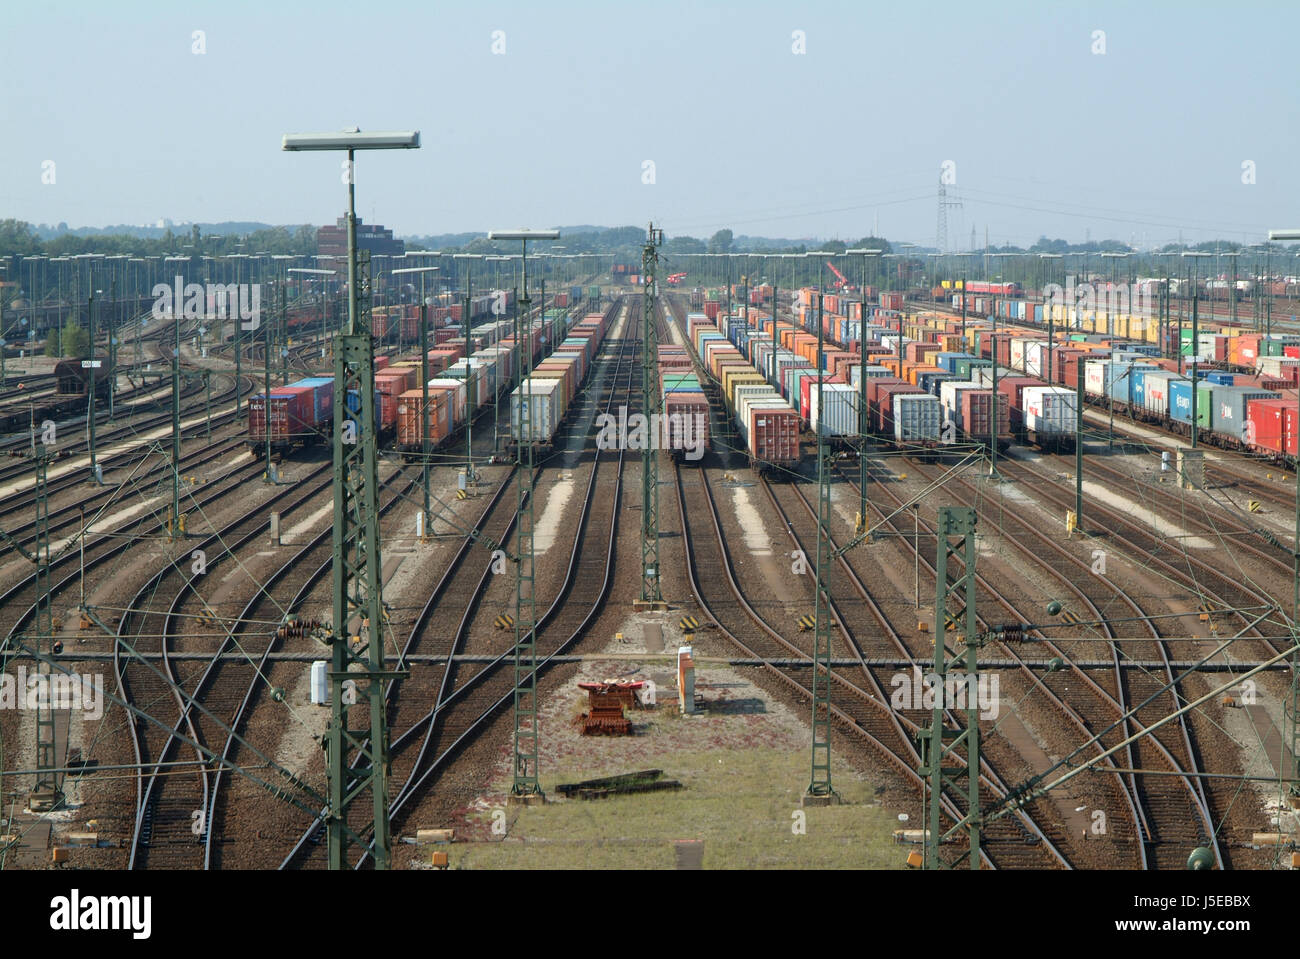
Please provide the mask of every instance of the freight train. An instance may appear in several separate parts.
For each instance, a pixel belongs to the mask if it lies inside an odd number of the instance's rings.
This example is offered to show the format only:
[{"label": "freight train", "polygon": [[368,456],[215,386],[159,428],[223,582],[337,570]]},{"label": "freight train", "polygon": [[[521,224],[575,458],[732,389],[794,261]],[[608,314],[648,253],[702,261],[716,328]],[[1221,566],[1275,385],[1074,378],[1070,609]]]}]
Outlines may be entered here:
[{"label": "freight train", "polygon": [[[901,325],[901,316],[892,310],[876,308],[867,324],[822,312],[823,346],[819,371],[815,314],[811,309],[796,304],[794,324],[781,325],[775,349],[770,318],[761,316],[753,328],[746,327],[743,317],[726,318],[724,323],[733,342],[747,355],[757,357],[757,365],[799,412],[801,426],[826,435],[832,445],[853,445],[861,430],[859,415],[862,393],[867,394],[866,433],[887,446],[912,452],[965,442],[1007,447],[1014,437],[1008,395],[998,399],[997,437],[993,438],[993,393],[987,384],[971,382],[970,364],[959,370],[944,370],[921,362],[922,356],[913,350],[907,360],[897,355],[898,334],[887,324]],[[967,381],[967,386],[942,388],[945,381]],[[821,382],[821,401],[816,391]]]},{"label": "freight train", "polygon": [[761,471],[773,468],[795,469],[801,461],[800,426],[798,411],[759,370],[758,356],[745,354],[704,313],[689,313],[687,317],[687,338],[701,367],[720,390],[728,415],[736,426],[751,466]]},{"label": "freight train", "polygon": [[[468,340],[453,329],[438,329],[437,345],[428,351],[429,391],[428,438],[432,449],[447,443],[480,410],[491,403],[514,381],[516,356],[513,320],[498,320],[472,328]],[[410,453],[423,450],[422,421],[424,389],[420,385],[423,363],[418,353],[392,362],[385,356],[375,357],[375,402],[377,434],[381,442],[391,442],[398,451]],[[270,443],[275,450],[287,450],[328,441],[334,429],[334,381],[332,377],[310,377],[270,391]],[[540,360],[563,332],[568,320],[564,311],[551,310],[532,321],[525,341],[534,361]],[[249,398],[248,447],[261,450],[268,442],[265,393]],[[353,390],[345,401],[350,411],[359,410],[359,398]]]},{"label": "freight train", "polygon": [[531,445],[536,455],[544,455],[553,450],[556,436],[584,385],[607,332],[610,312],[588,314],[563,335],[553,351],[533,367],[530,376],[512,391],[510,398],[510,435],[507,452],[516,451],[523,442]]}]

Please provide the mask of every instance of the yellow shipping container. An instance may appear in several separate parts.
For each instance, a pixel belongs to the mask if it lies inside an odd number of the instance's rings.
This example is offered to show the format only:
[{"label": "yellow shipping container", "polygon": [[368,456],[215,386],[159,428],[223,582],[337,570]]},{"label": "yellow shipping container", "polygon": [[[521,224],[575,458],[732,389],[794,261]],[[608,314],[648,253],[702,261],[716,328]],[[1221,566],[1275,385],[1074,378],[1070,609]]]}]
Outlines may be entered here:
[{"label": "yellow shipping container", "polygon": [[751,368],[747,371],[742,368],[736,368],[735,373],[731,368],[724,370],[724,388],[729,408],[735,409],[735,390],[738,385],[751,384],[761,384],[766,382],[761,374]]}]

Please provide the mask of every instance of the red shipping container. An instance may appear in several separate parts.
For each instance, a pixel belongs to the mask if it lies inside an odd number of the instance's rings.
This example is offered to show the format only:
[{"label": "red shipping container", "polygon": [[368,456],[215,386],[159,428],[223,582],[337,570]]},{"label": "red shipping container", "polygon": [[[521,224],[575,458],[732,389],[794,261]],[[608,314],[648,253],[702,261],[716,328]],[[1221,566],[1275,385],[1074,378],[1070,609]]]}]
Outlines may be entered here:
[{"label": "red shipping container", "polygon": [[905,345],[905,358],[910,361],[927,365],[931,365],[930,355],[940,351],[939,344],[931,342],[912,342]]},{"label": "red shipping container", "polygon": [[387,368],[391,361],[389,356],[383,355],[385,356],[376,356],[374,360],[374,369],[377,371]]},{"label": "red shipping container", "polygon": [[877,401],[874,406],[869,402],[870,424],[873,430],[879,434],[892,437],[894,432],[893,409],[894,396],[905,394],[922,394],[926,392],[903,381],[879,384],[876,390]]},{"label": "red shipping container", "polygon": [[703,393],[675,391],[664,397],[664,413],[668,416],[669,448],[673,450],[688,450],[694,448],[708,449],[710,436],[710,406]]},{"label": "red shipping container", "polygon": [[1283,345],[1283,356],[1290,358],[1300,358],[1300,345]]},{"label": "red shipping container", "polygon": [[748,451],[754,460],[782,466],[794,465],[798,463],[800,451],[798,413],[793,409],[756,407],[749,410],[748,437]]},{"label": "red shipping container", "polygon": [[1013,431],[1020,429],[1023,424],[1023,389],[1028,386],[1040,386],[1044,385],[1042,380],[1034,377],[1010,377],[998,379],[998,391],[1007,397],[1010,409],[1010,426]]},{"label": "red shipping container", "polygon": [[[986,441],[990,438],[992,427],[992,390],[962,390],[960,396],[962,419],[966,435],[972,439]],[[999,392],[997,414],[997,434],[999,438],[1010,438],[1011,434],[1008,397]]]},{"label": "red shipping container", "polygon": [[317,426],[314,422],[314,403],[313,390],[309,387],[284,387],[272,391],[270,403],[270,427],[273,444],[293,441],[306,441],[314,438]]},{"label": "red shipping container", "polygon": [[887,385],[908,385],[905,380],[897,377],[887,376],[883,377],[870,377],[867,381],[868,410],[873,408],[879,403],[880,389]]},{"label": "red shipping container", "polygon": [[374,376],[376,388],[382,393],[396,396],[418,385],[420,372],[418,366],[398,366],[375,372]]},{"label": "red shipping container", "polygon": [[[1247,440],[1250,447],[1276,454],[1288,453],[1296,455],[1296,439],[1294,427],[1296,409],[1294,401],[1282,399],[1258,399],[1249,401],[1247,405]],[[1288,424],[1292,427],[1288,436]]]},{"label": "red shipping container", "polygon": [[[423,402],[423,390],[416,389],[402,393],[398,399],[396,410],[397,418],[397,443],[399,449],[408,450],[423,449],[420,435],[421,425],[421,410]],[[450,405],[451,391],[434,389],[429,391],[429,407],[428,412],[430,444],[435,446],[445,440],[452,430],[452,419]]]},{"label": "red shipping container", "polygon": [[1093,354],[1089,351],[1070,349],[1062,349],[1055,351],[1053,362],[1053,377],[1059,384],[1071,389],[1077,389],[1081,366],[1080,357],[1085,359]]}]

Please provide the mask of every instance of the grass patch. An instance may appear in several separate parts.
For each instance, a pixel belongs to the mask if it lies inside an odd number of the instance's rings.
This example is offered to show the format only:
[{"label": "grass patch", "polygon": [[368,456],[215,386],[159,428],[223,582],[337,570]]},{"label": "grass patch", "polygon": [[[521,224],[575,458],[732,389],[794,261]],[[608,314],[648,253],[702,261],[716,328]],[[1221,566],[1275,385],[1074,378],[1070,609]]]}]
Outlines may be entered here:
[{"label": "grass patch", "polygon": [[[809,777],[808,749],[799,750],[758,745],[738,750],[689,751],[645,756],[643,762],[612,768],[606,763],[566,764],[543,772],[543,787],[550,801],[546,805],[506,808],[507,836],[445,846],[452,869],[675,869],[674,839],[703,839],[705,869],[901,868],[907,850],[892,841],[896,818],[874,802],[874,788],[843,762],[834,763],[835,784],[844,805],[806,808],[806,834],[796,835],[792,830]],[[679,779],[685,787],[679,791],[624,796],[591,801],[559,799],[556,784],[628,772],[644,768],[663,768],[665,778]],[[475,815],[485,824],[492,822],[492,809]]]}]

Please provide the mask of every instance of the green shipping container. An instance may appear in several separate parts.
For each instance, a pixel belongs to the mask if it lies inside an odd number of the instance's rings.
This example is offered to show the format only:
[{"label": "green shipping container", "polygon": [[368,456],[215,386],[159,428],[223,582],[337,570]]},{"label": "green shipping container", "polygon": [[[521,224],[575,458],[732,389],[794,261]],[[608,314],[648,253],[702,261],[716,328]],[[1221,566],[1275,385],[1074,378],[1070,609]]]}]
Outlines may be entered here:
[{"label": "green shipping container", "polygon": [[597,300],[601,298],[601,288],[598,286],[592,286],[588,288],[587,295],[590,300]]},{"label": "green shipping container", "polygon": [[1201,381],[1198,385],[1197,408],[1197,422],[1198,428],[1208,430],[1212,428],[1214,407],[1213,392],[1215,384]]},{"label": "green shipping container", "polygon": [[973,379],[973,370],[980,367],[991,367],[993,363],[989,360],[969,358],[964,358],[957,361],[957,375],[959,379],[969,380]]}]

